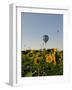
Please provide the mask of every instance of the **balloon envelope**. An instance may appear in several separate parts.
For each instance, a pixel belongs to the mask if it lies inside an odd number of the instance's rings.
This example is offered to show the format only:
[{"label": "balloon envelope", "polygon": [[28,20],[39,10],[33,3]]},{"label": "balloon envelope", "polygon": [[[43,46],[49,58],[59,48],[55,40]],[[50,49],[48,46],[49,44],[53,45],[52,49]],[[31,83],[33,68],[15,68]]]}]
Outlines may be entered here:
[{"label": "balloon envelope", "polygon": [[44,35],[43,38],[43,40],[46,44],[49,39],[49,36],[48,35]]}]

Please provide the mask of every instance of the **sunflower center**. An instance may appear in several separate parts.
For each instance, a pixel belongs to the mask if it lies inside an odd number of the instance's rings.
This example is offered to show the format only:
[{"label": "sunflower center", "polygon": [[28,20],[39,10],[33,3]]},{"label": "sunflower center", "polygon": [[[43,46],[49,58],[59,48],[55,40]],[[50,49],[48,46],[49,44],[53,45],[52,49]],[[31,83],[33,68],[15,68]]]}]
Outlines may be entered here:
[{"label": "sunflower center", "polygon": [[37,58],[37,62],[39,65],[39,60]]}]

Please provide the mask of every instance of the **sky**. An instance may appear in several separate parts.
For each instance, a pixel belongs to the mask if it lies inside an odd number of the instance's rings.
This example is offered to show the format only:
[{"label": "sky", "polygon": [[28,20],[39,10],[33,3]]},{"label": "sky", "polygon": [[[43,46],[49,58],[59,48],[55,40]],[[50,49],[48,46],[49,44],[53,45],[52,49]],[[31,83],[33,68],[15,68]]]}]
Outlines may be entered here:
[{"label": "sky", "polygon": [[[21,50],[32,49],[38,49],[47,48],[45,49],[54,48],[63,49],[63,15],[61,14],[52,14],[36,13],[32,13],[22,12],[21,15]],[[43,35],[47,35],[49,36],[49,40],[47,41],[46,46],[43,40]]]}]

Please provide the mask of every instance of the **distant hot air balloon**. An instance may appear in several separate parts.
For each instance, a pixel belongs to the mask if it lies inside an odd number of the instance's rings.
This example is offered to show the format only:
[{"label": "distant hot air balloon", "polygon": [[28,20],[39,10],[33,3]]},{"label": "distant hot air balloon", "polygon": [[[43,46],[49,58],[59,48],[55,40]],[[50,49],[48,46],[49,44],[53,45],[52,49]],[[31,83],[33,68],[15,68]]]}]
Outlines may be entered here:
[{"label": "distant hot air balloon", "polygon": [[47,41],[49,40],[49,36],[47,35],[43,35],[43,40],[46,46]]}]

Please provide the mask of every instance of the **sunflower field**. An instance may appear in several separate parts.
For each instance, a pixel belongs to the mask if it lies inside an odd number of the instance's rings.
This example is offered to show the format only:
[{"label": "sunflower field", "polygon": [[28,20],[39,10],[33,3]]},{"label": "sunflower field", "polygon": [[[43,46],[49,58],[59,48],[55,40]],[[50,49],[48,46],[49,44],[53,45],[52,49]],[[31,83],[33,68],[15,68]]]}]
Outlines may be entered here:
[{"label": "sunflower field", "polygon": [[52,76],[59,75],[63,75],[63,51],[61,50],[56,49],[58,48],[54,48],[52,49],[35,50],[29,50],[21,51],[21,72],[22,70],[21,75],[23,77],[27,77],[42,76]]}]

